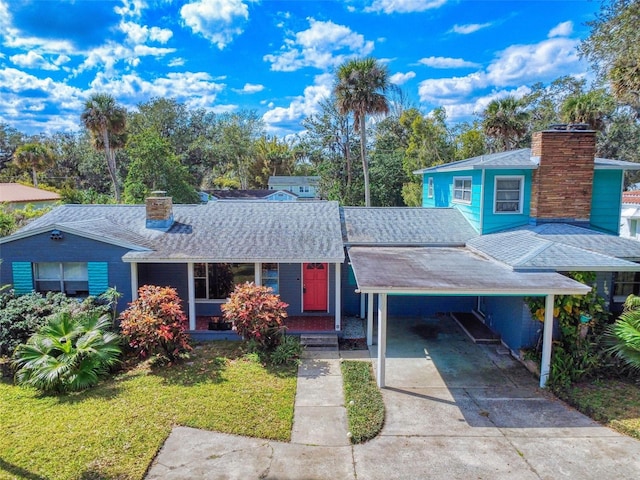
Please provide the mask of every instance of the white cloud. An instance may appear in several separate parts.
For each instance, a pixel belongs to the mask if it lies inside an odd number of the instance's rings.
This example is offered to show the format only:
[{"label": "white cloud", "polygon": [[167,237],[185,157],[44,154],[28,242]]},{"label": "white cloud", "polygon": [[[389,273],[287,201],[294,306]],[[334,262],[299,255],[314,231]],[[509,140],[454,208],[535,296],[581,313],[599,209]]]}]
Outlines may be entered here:
[{"label": "white cloud", "polygon": [[185,63],[185,59],[180,57],[177,57],[170,60],[167,65],[170,67],[174,67],[183,66]]},{"label": "white cloud", "polygon": [[484,28],[491,26],[491,23],[484,23],[480,24],[474,23],[476,24],[469,24],[461,25],[455,24],[449,32],[466,35],[473,33]]},{"label": "white cloud", "polygon": [[452,68],[460,68],[475,67],[479,67],[479,64],[459,58],[439,57],[431,56],[419,60],[419,63],[433,68],[445,69]]},{"label": "white cloud", "polygon": [[120,23],[120,29],[126,34],[128,39],[134,44],[142,44],[148,41],[155,41],[159,43],[164,44],[173,36],[173,32],[170,30],[157,27],[152,27],[142,26],[133,22],[126,22],[124,21]]},{"label": "white cloud", "polygon": [[47,60],[41,55],[30,50],[27,54],[18,54],[14,55],[9,58],[14,64],[20,67],[25,68],[45,70],[59,70],[58,66]]},{"label": "white cloud", "polygon": [[573,21],[567,21],[559,24],[549,31],[548,36],[549,38],[558,37],[565,37],[571,35],[573,32]]},{"label": "white cloud", "polygon": [[415,72],[411,71],[404,73],[397,73],[390,76],[389,81],[394,84],[398,85],[402,85],[408,81],[416,76]]},{"label": "white cloud", "polygon": [[194,33],[200,34],[213,43],[221,50],[235,38],[243,32],[242,25],[248,18],[248,6],[240,0],[198,0],[191,3],[185,4],[180,10],[180,14],[186,25],[190,27]]},{"label": "white cloud", "polygon": [[347,59],[359,56],[367,56],[373,51],[374,45],[372,41],[365,40],[364,36],[355,32],[343,25],[339,25],[329,21],[317,21],[313,18],[309,18],[310,27],[306,30],[297,32],[292,39],[286,39],[284,44],[276,54],[265,55],[263,59],[271,63],[271,71],[293,71],[306,67],[313,67],[324,70],[342,63]]},{"label": "white cloud", "polygon": [[465,76],[423,80],[419,86],[419,96],[421,101],[439,105],[446,105],[454,103],[463,103],[475,95],[482,94],[483,90],[490,89],[503,89],[513,87],[520,87],[534,81],[550,81],[563,75],[568,75],[587,70],[579,58],[576,49],[578,41],[565,38],[551,38],[532,45],[514,45],[500,52],[486,69],[477,71]]},{"label": "white cloud", "polygon": [[242,89],[233,89],[234,92],[242,94],[250,94],[257,93],[265,89],[264,85],[258,84],[256,84],[246,83]]},{"label": "white cloud", "polygon": [[153,47],[145,45],[136,45],[132,48],[113,41],[110,41],[105,44],[87,52],[85,60],[74,72],[76,75],[84,71],[99,68],[104,72],[111,75],[115,74],[115,67],[118,62],[122,61],[129,65],[136,66],[140,63],[140,58],[146,56],[161,57],[176,52],[175,48],[167,48]]},{"label": "white cloud", "polygon": [[208,73],[202,72],[176,72],[151,80],[144,79],[135,73],[123,75],[117,78],[110,77],[102,73],[98,73],[91,84],[92,91],[113,92],[120,101],[126,102],[133,106],[140,101],[154,97],[169,97],[188,101],[190,106],[195,108],[204,107],[210,107],[214,104],[217,94],[224,89],[225,85],[220,83],[216,83]]},{"label": "white cloud", "polygon": [[277,123],[285,122],[298,121],[307,116],[318,113],[318,106],[320,101],[327,98],[331,95],[331,89],[333,82],[333,75],[326,73],[315,77],[314,84],[305,88],[303,94],[294,98],[288,107],[276,107],[269,110],[263,115],[263,119],[268,127],[276,127]]},{"label": "white cloud", "polygon": [[147,8],[148,6],[145,0],[122,0],[122,7],[114,7],[114,11],[119,15],[123,16],[123,17],[127,16],[135,18],[139,18],[141,15],[143,10]]},{"label": "white cloud", "polygon": [[448,0],[374,0],[372,4],[364,9],[365,12],[371,12],[398,13],[422,12],[431,9],[439,8],[445,4]]},{"label": "white cloud", "polygon": [[69,56],[63,54],[61,55],[60,55],[54,60],[53,61],[54,64],[58,66],[68,63],[71,59]]}]

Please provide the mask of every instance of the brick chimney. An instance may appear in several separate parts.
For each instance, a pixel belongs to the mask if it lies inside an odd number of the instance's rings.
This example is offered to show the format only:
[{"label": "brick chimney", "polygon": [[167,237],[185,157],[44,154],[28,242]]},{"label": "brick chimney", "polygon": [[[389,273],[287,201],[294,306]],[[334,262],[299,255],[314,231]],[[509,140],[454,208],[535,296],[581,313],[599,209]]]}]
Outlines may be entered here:
[{"label": "brick chimney", "polygon": [[172,226],[173,222],[172,198],[167,196],[165,191],[151,191],[151,196],[146,199],[146,228],[166,231]]},{"label": "brick chimney", "polygon": [[547,130],[533,133],[532,156],[538,159],[539,167],[533,171],[531,195],[530,215],[532,223],[563,222],[578,224],[589,223],[591,209],[594,168],[596,131],[586,130],[584,125],[556,125]]}]

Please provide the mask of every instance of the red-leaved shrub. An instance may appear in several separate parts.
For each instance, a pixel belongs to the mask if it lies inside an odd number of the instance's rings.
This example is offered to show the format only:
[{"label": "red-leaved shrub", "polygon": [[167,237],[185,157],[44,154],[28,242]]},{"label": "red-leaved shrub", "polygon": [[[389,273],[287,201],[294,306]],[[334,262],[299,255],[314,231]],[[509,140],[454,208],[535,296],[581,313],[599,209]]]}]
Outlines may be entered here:
[{"label": "red-leaved shrub", "polygon": [[128,338],[130,346],[134,348],[142,358],[156,354],[170,361],[174,361],[181,355],[191,350],[185,331],[189,322],[181,307],[181,301],[174,288],[149,285],[139,287],[137,299],[129,304],[129,308],[120,315],[122,334]]},{"label": "red-leaved shrub", "polygon": [[229,301],[221,306],[225,320],[233,322],[234,327],[239,335],[246,339],[254,340],[262,351],[267,351],[271,350],[280,344],[285,326],[284,321],[287,315],[286,310],[287,304],[281,301],[279,295],[273,293],[271,288],[247,282],[236,286],[230,297]]}]

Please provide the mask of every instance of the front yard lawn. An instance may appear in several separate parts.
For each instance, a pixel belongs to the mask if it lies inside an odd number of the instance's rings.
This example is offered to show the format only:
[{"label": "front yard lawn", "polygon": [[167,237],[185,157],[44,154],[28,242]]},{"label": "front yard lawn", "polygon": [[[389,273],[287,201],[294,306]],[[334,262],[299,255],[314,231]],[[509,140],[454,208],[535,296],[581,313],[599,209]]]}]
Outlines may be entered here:
[{"label": "front yard lawn", "polygon": [[248,436],[288,441],[292,427],[296,384],[296,367],[266,367],[242,355],[242,344],[235,342],[211,342],[197,345],[188,361],[174,366],[153,368],[141,365],[104,382],[92,389],[79,393],[56,396],[43,396],[34,390],[15,386],[6,382],[0,382],[0,479],[26,478],[33,479],[140,479],[175,424]]},{"label": "front yard lawn", "polygon": [[563,399],[594,419],[624,434],[640,439],[640,387],[635,384],[615,379],[604,379],[574,384],[567,394],[562,396]]}]

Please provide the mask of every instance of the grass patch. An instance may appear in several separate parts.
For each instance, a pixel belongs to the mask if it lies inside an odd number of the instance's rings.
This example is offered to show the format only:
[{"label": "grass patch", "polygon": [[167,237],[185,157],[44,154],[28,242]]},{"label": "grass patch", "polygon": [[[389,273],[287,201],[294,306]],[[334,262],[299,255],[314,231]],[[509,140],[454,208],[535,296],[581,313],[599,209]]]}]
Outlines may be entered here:
[{"label": "grass patch", "polygon": [[188,361],[177,365],[155,368],[142,364],[87,391],[57,396],[44,396],[33,390],[0,381],[0,426],[0,479],[19,478],[42,479],[140,479],[175,424],[247,436],[289,441],[292,427],[296,384],[296,367],[266,367],[243,355],[242,344],[238,342],[210,342],[196,347]]},{"label": "grass patch", "polygon": [[640,439],[640,387],[635,384],[615,379],[598,379],[574,384],[561,398],[595,420],[627,435]]},{"label": "grass patch", "polygon": [[385,411],[382,396],[375,381],[371,364],[367,362],[357,361],[343,361],[341,364],[349,430],[351,434],[351,442],[355,444],[364,442],[377,436],[382,429],[384,422]]}]

